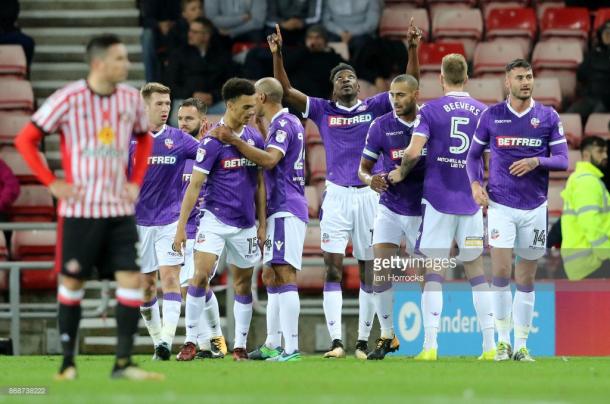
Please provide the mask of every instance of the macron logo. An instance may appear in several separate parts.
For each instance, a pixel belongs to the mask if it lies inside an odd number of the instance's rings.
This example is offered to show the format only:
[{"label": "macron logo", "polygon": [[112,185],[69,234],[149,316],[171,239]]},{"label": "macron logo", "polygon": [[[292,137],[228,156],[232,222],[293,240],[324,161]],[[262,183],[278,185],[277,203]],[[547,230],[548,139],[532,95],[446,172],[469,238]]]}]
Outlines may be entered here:
[{"label": "macron logo", "polygon": [[496,139],[496,146],[500,148],[521,147],[538,147],[542,145],[542,139],[536,138],[529,138],[506,136],[497,136]]},{"label": "macron logo", "polygon": [[363,114],[352,117],[330,116],[328,118],[328,123],[329,127],[338,127],[349,126],[362,123],[366,123],[371,122],[373,118],[371,114]]},{"label": "macron logo", "polygon": [[494,120],[494,123],[498,124],[511,123],[512,123],[512,120],[508,119],[509,120]]},{"label": "macron logo", "polygon": [[278,251],[280,251],[284,243],[281,241],[276,241],[275,244]]}]

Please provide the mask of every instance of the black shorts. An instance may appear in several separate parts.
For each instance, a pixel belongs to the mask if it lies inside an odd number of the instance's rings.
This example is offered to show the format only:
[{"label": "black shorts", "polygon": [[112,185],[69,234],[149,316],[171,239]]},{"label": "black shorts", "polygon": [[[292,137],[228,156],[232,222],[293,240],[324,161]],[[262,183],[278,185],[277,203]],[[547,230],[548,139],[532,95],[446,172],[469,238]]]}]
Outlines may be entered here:
[{"label": "black shorts", "polygon": [[116,271],[130,271],[139,272],[137,247],[138,237],[134,216],[123,216],[121,217],[92,219],[88,218],[59,218],[57,237],[56,270],[64,275],[80,279],[88,279],[96,277],[100,279],[113,279]]}]

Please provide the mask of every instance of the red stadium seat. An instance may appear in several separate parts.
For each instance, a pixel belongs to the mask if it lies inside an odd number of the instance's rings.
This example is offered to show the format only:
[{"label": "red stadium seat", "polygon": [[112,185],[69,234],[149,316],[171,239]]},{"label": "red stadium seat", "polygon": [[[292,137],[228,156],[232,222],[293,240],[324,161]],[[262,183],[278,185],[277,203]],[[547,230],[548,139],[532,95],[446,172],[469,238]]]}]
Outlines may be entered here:
[{"label": "red stadium seat", "polygon": [[539,21],[541,21],[545,11],[550,8],[561,8],[565,7],[565,0],[539,0],[535,2],[536,4],[536,14]]},{"label": "red stadium seat", "polygon": [[480,9],[447,9],[445,10],[439,10],[433,18],[432,30],[433,38],[437,40],[441,39],[445,41],[457,40],[463,44],[466,52],[467,59],[471,59],[477,42],[482,38],[483,28],[483,21]]},{"label": "red stadium seat", "polygon": [[21,45],[0,45],[0,76],[10,76],[22,79],[26,77],[27,73],[27,67],[25,54]]},{"label": "red stadium seat", "polygon": [[317,125],[310,119],[307,119],[306,123],[305,124],[305,135],[306,141],[308,144],[313,143],[321,143],[322,141]]},{"label": "red stadium seat", "polygon": [[[17,177],[21,183],[26,184],[31,184],[38,183],[38,181],[34,175],[29,167],[23,159],[21,155],[14,149],[10,148],[4,148],[0,150],[0,156],[9,166],[13,172]],[[43,154],[39,151],[39,155],[46,164],[46,160]]]},{"label": "red stadium seat", "polygon": [[47,187],[40,185],[23,185],[20,190],[20,195],[13,205],[9,210],[10,220],[14,222],[49,222],[53,221],[55,215],[55,211],[53,203],[53,199]]},{"label": "red stadium seat", "polygon": [[483,11],[484,17],[486,21],[490,14],[493,10],[505,8],[521,8],[526,6],[528,2],[516,1],[510,0],[512,1],[493,1],[485,3],[481,5]]},{"label": "red stadium seat", "polygon": [[411,17],[414,19],[414,24],[422,30],[422,34],[424,41],[428,39],[430,31],[428,13],[427,9],[415,9],[396,4],[384,8],[379,25],[379,32],[381,37],[406,38]]},{"label": "red stadium seat", "polygon": [[563,200],[561,197],[561,193],[565,187],[565,180],[549,180],[548,197],[548,211],[550,216],[556,217],[560,216],[563,209]]},{"label": "red stadium seat", "polygon": [[[56,232],[53,230],[34,230],[30,231],[15,231],[12,236],[11,243],[11,256],[13,260],[32,261],[50,261],[54,260],[56,244]],[[54,269],[48,270],[25,270],[21,271],[21,286],[25,289],[55,289],[57,286],[57,277]]]},{"label": "red stadium seat", "polygon": [[313,186],[305,186],[305,196],[307,200],[308,206],[309,218],[316,218],[318,217],[320,201],[318,196],[317,189]]},{"label": "red stadium seat", "polygon": [[32,87],[30,82],[24,80],[10,79],[0,79],[0,88],[3,88],[0,92],[0,110],[21,110],[29,112],[33,112],[34,104],[34,99]]},{"label": "red stadium seat", "polygon": [[543,69],[535,71],[536,78],[556,78],[558,79],[562,96],[566,100],[570,100],[574,98],[576,92],[577,82],[576,72],[572,70],[562,70]]},{"label": "red stadium seat", "polygon": [[533,96],[536,101],[553,107],[557,110],[561,109],[562,96],[559,81],[557,78],[536,78],[534,82]]},{"label": "red stadium seat", "polygon": [[601,8],[599,9],[598,9],[595,15],[594,26],[593,31],[596,32],[605,22],[610,20],[610,8]]},{"label": "red stadium seat", "polygon": [[19,112],[14,112],[0,111],[0,143],[8,143],[12,144],[16,136],[19,132],[30,120],[30,115]]},{"label": "red stadium seat", "polygon": [[519,42],[526,56],[531,52],[532,41],[535,39],[537,31],[537,20],[534,10],[530,8],[501,8],[492,10],[486,20],[486,41],[493,41],[499,39],[505,39]]},{"label": "red stadium seat", "polygon": [[588,118],[585,127],[585,136],[589,136],[594,135],[603,137],[607,138],[610,137],[609,130],[610,117],[610,113],[592,113]]},{"label": "red stadium seat", "polygon": [[504,98],[503,79],[499,78],[480,78],[478,79],[471,79],[467,81],[465,89],[472,97],[488,105],[489,105],[501,102]]},{"label": "red stadium seat", "polygon": [[543,41],[537,43],[533,51],[532,62],[534,69],[569,69],[576,70],[583,60],[583,56],[582,49],[574,42],[569,42],[555,41],[549,42]]},{"label": "red stadium seat", "polygon": [[456,10],[460,9],[464,10],[472,8],[470,2],[436,2],[434,3],[429,3],[430,16],[432,21],[433,21],[436,15],[441,12],[448,10]]},{"label": "red stadium seat", "polygon": [[587,8],[581,7],[567,7],[565,8],[550,8],[545,10],[541,23],[541,39],[546,39],[552,37],[566,37],[577,38],[587,42],[589,36],[590,26],[589,12]]},{"label": "red stadium seat", "polygon": [[505,72],[505,67],[507,63],[515,59],[525,57],[522,47],[516,43],[501,41],[503,42],[482,42],[477,45],[474,56],[474,76],[492,75],[496,76],[500,75],[504,76]]},{"label": "red stadium seat", "polygon": [[349,266],[344,266],[343,271],[342,282],[343,290],[349,293],[358,293],[360,286],[360,280],[359,265],[347,265]]},{"label": "red stadium seat", "polygon": [[308,146],[307,154],[309,163],[310,175],[310,182],[322,180],[326,178],[326,159],[324,147],[320,144],[312,144]]},{"label": "red stadium seat", "polygon": [[460,42],[450,43],[440,42],[438,43],[421,43],[419,49],[419,58],[420,68],[422,72],[440,72],[441,70],[442,59],[445,55],[453,53],[465,54],[464,46]]},{"label": "red stadium seat", "polygon": [[440,84],[438,77],[422,77],[420,80],[419,92],[419,96],[418,100],[421,104],[443,96],[444,93]]},{"label": "red stadium seat", "polygon": [[582,121],[580,115],[576,113],[561,113],[560,117],[564,130],[565,136],[568,142],[569,146],[573,149],[578,149],[583,135]]},{"label": "red stadium seat", "polygon": [[[297,271],[297,284],[299,293],[312,294],[318,294],[322,291],[324,287],[325,275],[326,271],[323,266],[307,266],[301,271]],[[306,259],[303,261],[306,262]]]}]

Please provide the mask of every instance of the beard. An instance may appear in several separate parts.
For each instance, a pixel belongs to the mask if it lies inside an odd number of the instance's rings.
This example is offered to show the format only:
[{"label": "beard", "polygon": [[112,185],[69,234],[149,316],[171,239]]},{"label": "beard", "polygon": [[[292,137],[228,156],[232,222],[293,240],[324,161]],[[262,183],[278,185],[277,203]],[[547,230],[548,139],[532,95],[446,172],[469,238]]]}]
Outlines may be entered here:
[{"label": "beard", "polygon": [[189,134],[195,138],[197,138],[199,134],[199,132],[201,128],[201,126],[198,126],[197,128],[192,131],[189,132]]}]

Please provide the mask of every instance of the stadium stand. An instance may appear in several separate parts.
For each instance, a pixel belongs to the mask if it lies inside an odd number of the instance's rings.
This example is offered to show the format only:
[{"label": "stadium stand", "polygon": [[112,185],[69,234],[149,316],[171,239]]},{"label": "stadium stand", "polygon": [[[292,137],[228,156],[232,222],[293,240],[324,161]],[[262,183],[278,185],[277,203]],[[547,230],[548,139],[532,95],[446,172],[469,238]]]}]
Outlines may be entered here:
[{"label": "stadium stand", "polygon": [[[32,230],[28,231],[15,231],[12,236],[11,241],[11,260],[36,261],[46,261],[53,260],[55,255],[56,241],[56,232],[53,230]],[[57,286],[57,276],[54,270],[27,270],[21,271],[21,284],[24,289],[55,289]]]},{"label": "stadium stand", "polygon": [[492,41],[498,39],[510,40],[512,42],[518,42],[523,49],[524,54],[529,54],[532,44],[536,37],[537,31],[537,20],[534,10],[530,8],[522,8],[497,8],[490,11],[486,18],[486,41]]},{"label": "stadium stand", "polygon": [[22,127],[30,120],[30,115],[19,112],[0,111],[0,144],[12,144],[14,138]]},{"label": "stadium stand", "polygon": [[584,132],[585,136],[589,136],[594,135],[606,138],[610,138],[609,131],[610,117],[610,113],[592,113],[589,117],[585,126]]},{"label": "stadium stand", "polygon": [[512,60],[525,57],[525,54],[520,44],[506,41],[497,41],[495,42],[481,42],[476,45],[473,62],[474,66],[474,75],[478,77],[493,76],[505,76],[505,67],[508,62]]},{"label": "stadium stand", "polygon": [[435,40],[452,41],[458,41],[462,43],[465,49],[466,55],[468,60],[472,60],[476,44],[482,37],[484,29],[482,15],[479,9],[449,9],[440,9],[433,18],[432,29],[432,35]]},{"label": "stadium stand", "polygon": [[12,77],[22,79],[26,78],[27,72],[27,68],[26,57],[22,47],[19,45],[0,45],[0,78]]},{"label": "stadium stand", "polygon": [[5,79],[0,79],[0,87],[2,90],[0,93],[0,110],[21,110],[29,113],[33,112],[34,106],[34,97],[32,87],[29,81],[17,79],[3,78]]}]

